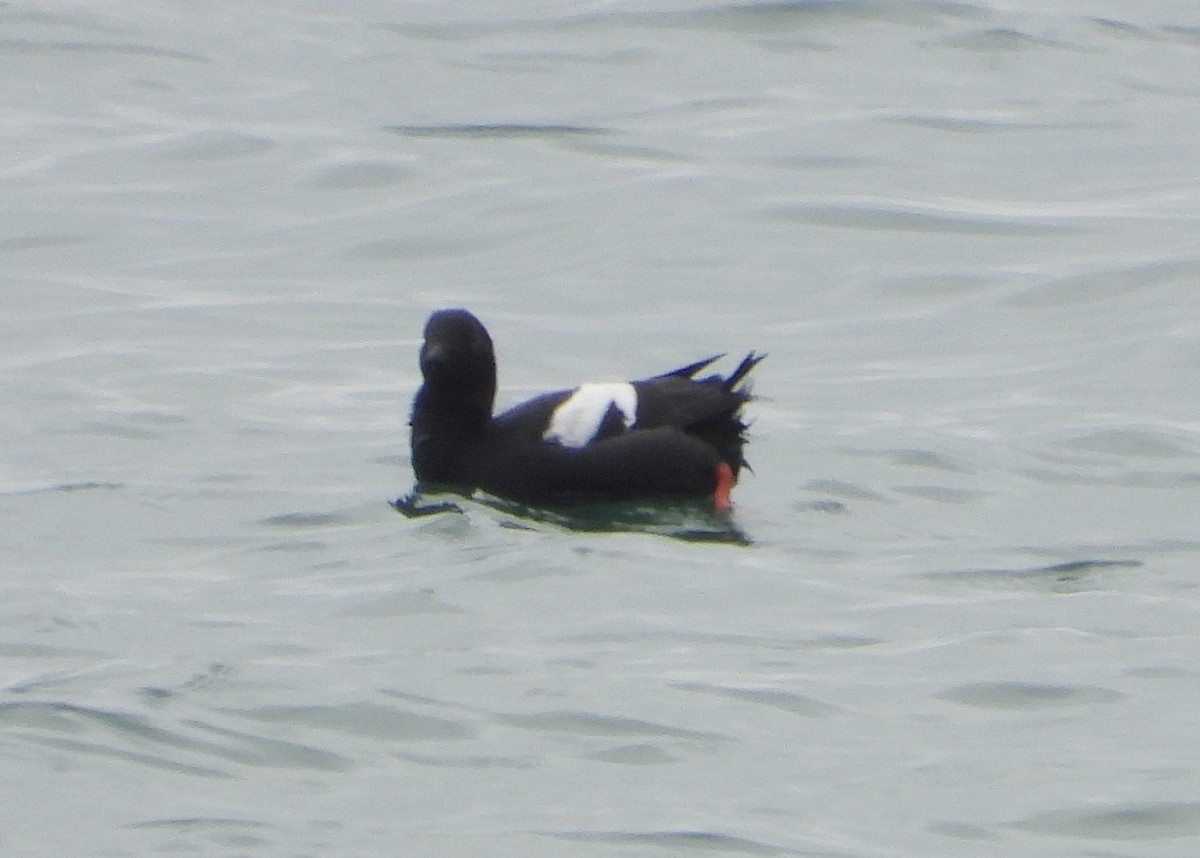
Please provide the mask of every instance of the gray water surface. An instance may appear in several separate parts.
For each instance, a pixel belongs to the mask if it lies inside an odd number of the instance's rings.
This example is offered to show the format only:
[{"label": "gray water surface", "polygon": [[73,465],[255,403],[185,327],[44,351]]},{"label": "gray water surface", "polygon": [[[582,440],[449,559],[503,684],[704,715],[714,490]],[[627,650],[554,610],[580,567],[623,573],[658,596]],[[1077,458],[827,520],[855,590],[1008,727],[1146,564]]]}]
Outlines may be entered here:
[{"label": "gray water surface", "polygon": [[[1,4],[0,263],[0,855],[840,856],[1187,856],[1200,850],[1199,435],[1196,377],[1200,374],[1200,11],[1190,2],[505,3],[106,2]],[[713,544],[633,532],[580,532],[472,502],[460,513],[405,519],[387,503],[411,490],[406,424],[422,322],[434,307],[470,306],[497,340],[502,406],[577,382],[646,376],[718,352],[765,351],[735,523],[750,544]]]}]

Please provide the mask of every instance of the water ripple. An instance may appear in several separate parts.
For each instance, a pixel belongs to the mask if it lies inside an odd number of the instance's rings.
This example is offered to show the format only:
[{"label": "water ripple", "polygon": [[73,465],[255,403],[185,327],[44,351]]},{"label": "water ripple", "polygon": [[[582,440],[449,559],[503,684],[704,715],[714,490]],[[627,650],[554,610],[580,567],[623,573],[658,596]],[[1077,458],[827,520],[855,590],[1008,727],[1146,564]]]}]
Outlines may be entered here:
[{"label": "water ripple", "polygon": [[345,162],[327,164],[313,170],[307,181],[315,187],[334,190],[355,191],[374,188],[387,189],[410,179],[413,173],[409,164],[375,160],[354,160]]},{"label": "water ripple", "polygon": [[633,718],[597,715],[592,713],[573,711],[550,711],[535,714],[497,715],[496,720],[506,725],[520,729],[536,731],[602,737],[616,737],[635,736],[684,739],[696,741],[726,741],[729,737],[719,734],[690,730]]},{"label": "water ripple", "polygon": [[[107,757],[146,766],[206,777],[223,778],[233,776],[226,771],[173,758],[167,751],[201,752],[228,760],[242,761],[238,755],[213,744],[188,739],[175,733],[151,726],[143,719],[126,713],[112,712],[66,703],[38,702],[0,703],[0,723],[8,726],[27,741],[59,749],[74,754]],[[88,734],[99,731],[105,735],[101,738],[85,738]],[[139,746],[130,749],[120,744],[132,740]]]},{"label": "water ripple", "polygon": [[275,724],[289,724],[322,729],[353,736],[400,742],[461,740],[475,737],[475,731],[464,722],[409,712],[373,703],[362,702],[336,705],[286,706],[266,706],[252,709],[224,710],[228,713],[257,721]]},{"label": "water ripple", "polygon": [[409,137],[474,139],[557,139],[581,136],[599,135],[609,133],[604,128],[563,124],[489,123],[468,123],[462,124],[427,125],[396,125],[384,126],[383,130]]},{"label": "water ripple", "polygon": [[679,758],[652,744],[640,743],[612,747],[596,751],[585,755],[585,757],[603,762],[622,765],[661,765],[675,762]]},{"label": "water ripple", "polygon": [[1099,703],[1113,703],[1125,698],[1120,692],[1097,686],[1051,685],[1017,681],[999,681],[961,684],[935,695],[939,698],[981,708],[1001,710],[1030,710],[1089,705]]},{"label": "water ripple", "polygon": [[1008,215],[994,215],[979,211],[885,200],[876,200],[850,203],[803,203],[780,206],[762,212],[767,220],[809,223],[819,226],[879,231],[914,232],[1004,237],[1017,236],[1031,237],[1074,232],[1081,230],[1057,219]]},{"label": "water ripple", "polygon": [[949,20],[978,18],[985,14],[974,5],[946,0],[916,0],[900,4],[879,0],[765,0],[761,2],[734,2],[700,7],[688,10],[606,10],[602,13],[571,14],[559,17],[512,19],[489,22],[417,24],[383,23],[378,28],[412,37],[439,40],[473,39],[504,34],[556,31],[581,32],[596,29],[608,30],[624,27],[682,30],[702,30],[737,33],[776,35],[797,30],[805,31],[822,24],[852,24],[871,21],[913,26],[924,26]]},{"label": "water ripple", "polygon": [[17,54],[97,54],[154,57],[192,62],[212,62],[209,58],[193,53],[130,43],[74,41],[59,41],[24,39],[0,39],[0,53]]},{"label": "water ripple", "polygon": [[995,586],[1048,586],[1056,592],[1078,592],[1089,586],[1098,587],[1101,583],[1097,580],[1101,572],[1117,569],[1135,569],[1143,566],[1142,561],[1130,559],[1082,559],[1026,568],[1009,568],[981,569],[926,573],[924,577],[940,580],[953,580]]},{"label": "water ripple", "polygon": [[183,722],[185,726],[232,741],[222,742],[193,738],[178,731],[155,726],[141,716],[58,702],[0,703],[0,724],[11,725],[28,741],[79,754],[116,758],[141,765],[195,775],[220,778],[233,777],[230,771],[199,763],[189,756],[207,757],[242,765],[299,767],[322,770],[341,770],[350,766],[349,761],[337,754],[300,745],[218,727],[195,720]]},{"label": "water ripple", "polygon": [[1087,50],[1084,46],[1060,40],[1037,35],[1008,27],[994,27],[957,35],[941,40],[939,44],[948,47],[980,52],[1003,51],[1018,51],[1048,48],[1080,52]]},{"label": "water ripple", "polygon": [[1195,458],[1197,454],[1188,440],[1165,432],[1130,427],[1099,430],[1059,442],[1059,447],[1126,458],[1149,459],[1176,459]]},{"label": "water ripple", "polygon": [[1137,840],[1156,840],[1200,836],[1200,803],[1192,801],[1160,802],[1129,803],[1077,809],[1057,809],[1038,814],[1010,823],[1008,827],[1039,833],[1090,839]]},{"label": "water ripple", "polygon": [[1131,265],[1116,265],[1112,267],[1069,276],[1043,283],[1009,297],[1006,302],[1010,306],[1035,308],[1069,306],[1107,300],[1172,284],[1190,284],[1200,279],[1200,258],[1184,258],[1180,259],[1158,259]]},{"label": "water ripple", "polygon": [[776,855],[796,855],[813,856],[838,854],[794,850],[740,837],[709,831],[690,830],[686,831],[650,831],[644,832],[622,831],[565,831],[559,832],[543,831],[539,833],[547,837],[572,842],[636,847],[640,849],[651,847],[679,850],[679,854],[718,853],[771,856]]},{"label": "water ripple", "polygon": [[187,848],[177,838],[199,838],[205,842],[192,847],[198,852],[208,851],[210,847],[232,847],[236,849],[259,848],[269,845],[271,841],[265,834],[274,830],[273,825],[249,819],[208,817],[185,817],[147,820],[128,824],[126,828],[136,831],[163,831],[169,833],[173,839],[171,852]]},{"label": "water ripple", "polygon": [[271,138],[247,133],[216,130],[205,130],[176,135],[146,148],[146,153],[160,159],[172,161],[200,161],[234,159],[256,155],[277,148],[279,144]]},{"label": "water ripple", "polygon": [[805,717],[816,718],[832,717],[844,713],[841,708],[807,696],[777,689],[763,688],[744,688],[721,686],[695,682],[677,683],[671,686],[683,690],[722,697],[769,707]]}]

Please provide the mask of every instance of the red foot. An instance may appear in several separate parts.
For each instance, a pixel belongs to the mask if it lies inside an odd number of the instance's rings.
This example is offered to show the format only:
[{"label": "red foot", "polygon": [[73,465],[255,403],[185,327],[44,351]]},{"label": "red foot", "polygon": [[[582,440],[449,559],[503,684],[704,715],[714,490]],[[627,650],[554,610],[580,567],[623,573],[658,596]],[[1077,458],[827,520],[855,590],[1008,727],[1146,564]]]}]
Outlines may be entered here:
[{"label": "red foot", "polygon": [[734,477],[732,469],[728,463],[721,461],[715,466],[715,487],[713,497],[713,509],[720,512],[729,512],[732,508],[731,492],[734,484]]}]

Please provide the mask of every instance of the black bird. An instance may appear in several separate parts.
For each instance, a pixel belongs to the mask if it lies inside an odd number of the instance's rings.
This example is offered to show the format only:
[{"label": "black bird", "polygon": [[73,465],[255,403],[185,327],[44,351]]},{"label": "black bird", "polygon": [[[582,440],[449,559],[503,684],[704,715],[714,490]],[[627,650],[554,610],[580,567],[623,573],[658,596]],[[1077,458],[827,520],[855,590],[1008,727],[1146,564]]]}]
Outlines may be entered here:
[{"label": "black bird", "polygon": [[763,357],[750,352],[728,377],[713,375],[697,379],[696,374],[718,359],[720,355],[653,377],[632,382],[585,384],[577,388],[544,394],[492,417],[497,374],[492,340],[481,322],[465,309],[446,309],[433,312],[425,326],[419,364],[425,381],[415,396],[411,418],[412,465],[419,484],[436,484],[466,490],[481,489],[496,496],[530,504],[551,504],[580,500],[623,500],[669,498],[705,498],[718,510],[730,509],[730,491],[744,465],[745,424],[740,410],[751,397],[746,378]]}]

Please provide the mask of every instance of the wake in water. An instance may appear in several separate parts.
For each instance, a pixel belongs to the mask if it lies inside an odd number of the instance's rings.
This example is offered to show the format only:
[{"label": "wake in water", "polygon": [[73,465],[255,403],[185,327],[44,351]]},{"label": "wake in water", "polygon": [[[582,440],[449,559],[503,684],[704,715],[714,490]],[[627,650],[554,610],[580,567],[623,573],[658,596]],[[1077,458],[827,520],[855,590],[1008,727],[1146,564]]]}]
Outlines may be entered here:
[{"label": "wake in water", "polygon": [[550,506],[530,506],[480,493],[467,495],[439,487],[424,488],[418,484],[410,494],[392,501],[391,505],[408,519],[442,515],[463,515],[478,510],[498,520],[502,526],[531,529],[546,525],[568,531],[596,533],[643,533],[663,536],[687,541],[750,545],[752,540],[733,522],[730,513],[715,511],[704,501],[686,500],[651,503],[643,501],[581,501]]}]

